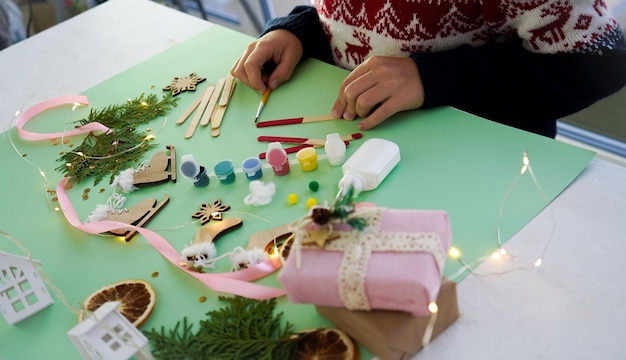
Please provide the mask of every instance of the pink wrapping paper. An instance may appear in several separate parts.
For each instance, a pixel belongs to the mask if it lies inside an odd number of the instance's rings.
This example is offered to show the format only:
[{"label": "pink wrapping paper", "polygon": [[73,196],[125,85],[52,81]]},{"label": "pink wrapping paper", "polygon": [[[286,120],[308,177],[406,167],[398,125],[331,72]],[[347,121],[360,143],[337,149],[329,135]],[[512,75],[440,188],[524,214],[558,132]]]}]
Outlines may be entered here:
[{"label": "pink wrapping paper", "polygon": [[[393,310],[405,311],[417,316],[429,316],[428,303],[436,300],[441,284],[443,263],[452,239],[448,215],[442,211],[408,210],[386,209],[382,214],[379,224],[370,230],[373,235],[374,242],[389,241],[389,235],[402,238],[413,235],[425,234],[436,237],[438,245],[434,251],[414,251],[410,252],[390,251],[372,251],[367,265],[364,282],[365,290],[370,309]],[[347,307],[340,293],[338,277],[344,252],[331,250],[328,245],[323,249],[310,245],[302,246],[300,254],[300,267],[297,266],[297,256],[292,251],[278,277],[285,290],[290,301],[294,303],[306,303],[324,306]],[[352,231],[334,231],[342,235],[342,239],[353,235]],[[361,232],[359,239],[365,238]]]}]

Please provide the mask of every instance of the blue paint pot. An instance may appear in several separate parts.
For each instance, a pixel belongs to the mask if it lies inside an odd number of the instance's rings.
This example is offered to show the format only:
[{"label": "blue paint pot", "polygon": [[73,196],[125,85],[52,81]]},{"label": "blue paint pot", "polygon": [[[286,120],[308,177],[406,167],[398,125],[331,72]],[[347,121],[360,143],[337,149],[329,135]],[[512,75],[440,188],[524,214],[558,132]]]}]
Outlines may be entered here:
[{"label": "blue paint pot", "polygon": [[209,177],[206,172],[206,170],[204,166],[200,166],[199,172],[197,176],[194,178],[193,183],[195,187],[204,187],[208,185],[210,181]]},{"label": "blue paint pot", "polygon": [[245,159],[242,163],[242,169],[246,176],[250,180],[259,180],[262,176],[262,168],[261,160],[257,157],[252,157]]},{"label": "blue paint pot", "polygon": [[224,160],[217,163],[214,168],[215,173],[220,183],[225,184],[229,184],[235,182],[235,175],[232,161],[228,160]]}]

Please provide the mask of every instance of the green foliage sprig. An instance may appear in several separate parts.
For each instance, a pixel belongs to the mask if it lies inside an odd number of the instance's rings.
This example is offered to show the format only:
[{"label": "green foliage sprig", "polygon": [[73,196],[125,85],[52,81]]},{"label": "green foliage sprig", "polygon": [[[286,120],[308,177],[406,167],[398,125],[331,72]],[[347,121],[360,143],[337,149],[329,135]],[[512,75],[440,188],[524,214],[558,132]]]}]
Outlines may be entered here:
[{"label": "green foliage sprig", "polygon": [[184,318],[182,324],[179,320],[174,328],[166,332],[165,328],[161,327],[160,331],[153,330],[143,332],[150,341],[153,355],[158,359],[183,359],[187,360],[208,359],[289,359],[297,344],[298,336],[292,336],[292,325],[288,322],[281,327],[281,313],[274,314],[276,300],[254,300],[241,297],[219,297],[219,300],[227,302],[227,306],[207,313],[208,319],[200,321],[200,328],[195,334],[192,330],[192,325]]},{"label": "green foliage sprig", "polygon": [[81,145],[77,146],[73,151],[62,154],[58,161],[64,163],[55,169],[71,177],[74,183],[79,183],[88,177],[93,176],[95,186],[106,176],[110,174],[110,184],[117,173],[130,167],[142,157],[145,153],[156,145],[147,139],[147,134],[136,129],[140,125],[165,114],[169,110],[176,106],[177,99],[168,94],[160,100],[153,93],[147,96],[143,94],[122,104],[112,105],[100,110],[91,109],[88,117],[75,122],[80,126],[93,122],[101,123],[112,130],[108,132],[97,134],[92,132],[85,137]]}]

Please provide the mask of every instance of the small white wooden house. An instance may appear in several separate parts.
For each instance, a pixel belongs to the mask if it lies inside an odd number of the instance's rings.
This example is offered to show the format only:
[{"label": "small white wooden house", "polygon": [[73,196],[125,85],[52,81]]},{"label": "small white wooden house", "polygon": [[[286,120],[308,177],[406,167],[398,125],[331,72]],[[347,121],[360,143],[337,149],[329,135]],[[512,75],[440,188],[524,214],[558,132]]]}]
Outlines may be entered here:
[{"label": "small white wooden house", "polygon": [[68,332],[69,337],[84,359],[114,359],[125,360],[133,357],[138,360],[152,360],[153,357],[150,352],[147,338],[117,310],[120,302],[107,302],[101,306],[91,315],[77,325]]},{"label": "small white wooden house", "polygon": [[[28,258],[0,251],[0,311],[9,324],[14,324],[34,314],[51,305],[53,301],[44,282],[40,277],[33,263]],[[37,264],[41,264],[40,262],[35,260]]]}]

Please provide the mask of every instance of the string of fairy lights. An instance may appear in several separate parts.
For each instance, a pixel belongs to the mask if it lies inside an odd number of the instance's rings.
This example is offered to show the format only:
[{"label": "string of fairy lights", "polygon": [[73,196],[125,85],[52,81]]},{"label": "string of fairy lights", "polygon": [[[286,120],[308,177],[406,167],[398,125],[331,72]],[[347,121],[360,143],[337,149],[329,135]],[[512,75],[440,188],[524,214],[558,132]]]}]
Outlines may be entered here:
[{"label": "string of fairy lights", "polygon": [[[521,178],[527,174],[531,177],[533,183],[537,190],[545,201],[548,202],[548,198],[540,184],[534,172],[530,162],[530,158],[527,151],[524,151],[522,155],[522,162],[520,170],[503,196],[499,208],[499,213],[496,234],[497,249],[492,253],[479,258],[471,263],[467,263],[463,258],[461,250],[457,247],[451,246],[448,253],[449,258],[457,261],[461,264],[461,268],[447,278],[452,281],[467,272],[474,273],[475,275],[484,276],[490,274],[481,274],[476,272],[476,268],[487,259],[498,260],[503,260],[510,256],[504,248],[503,244],[501,231],[504,214],[504,207],[510,195]],[[167,125],[167,117],[165,116],[160,127],[156,132],[146,135],[142,142],[131,148],[115,153],[100,157],[90,156],[91,159],[100,159],[118,157],[132,151],[137,148],[142,146],[145,142],[154,140],[157,136]],[[41,166],[31,161],[22,154],[21,154],[9,131],[9,139],[12,147],[19,156],[30,165],[36,168],[43,179],[45,186],[47,199],[50,200],[49,195],[54,194],[49,185],[49,180]],[[550,233],[541,254],[533,263],[533,267],[541,267],[555,230],[556,224],[552,207],[548,206],[552,221]],[[67,126],[71,123],[70,113],[86,105],[78,103],[73,103],[65,125],[64,132],[67,130]],[[21,112],[21,111],[17,111],[12,119],[10,125]],[[80,156],[86,156],[79,152],[74,152]],[[179,228],[188,224],[174,227]],[[59,207],[53,210],[60,211]],[[61,142],[65,147],[65,141]],[[67,151],[72,151],[66,147]],[[162,230],[172,230],[169,228]]]},{"label": "string of fairy lights", "polygon": [[[495,261],[504,261],[512,257],[504,248],[502,237],[502,225],[504,217],[504,207],[520,179],[525,176],[530,176],[535,187],[543,199],[549,204],[549,199],[540,184],[532,168],[528,152],[524,151],[522,155],[522,160],[520,170],[504,194],[500,203],[496,233],[496,239],[497,249],[492,253],[481,257],[470,263],[466,262],[463,258],[461,249],[455,246],[451,246],[448,252],[448,257],[462,265],[456,272],[447,277],[447,281],[453,281],[467,272],[479,276],[498,275],[524,268],[518,266],[507,271],[486,273],[481,273],[476,269],[488,259]],[[7,238],[14,242],[33,264],[43,280],[47,283],[59,299],[71,312],[78,313],[85,309],[78,309],[70,304],[59,289],[55,286],[40,268],[23,244],[9,234],[0,230],[0,236]],[[36,168],[44,183],[47,202],[50,208],[50,197],[54,192],[49,186],[49,179],[41,166],[30,160],[20,151],[9,130],[8,131],[10,144],[16,153],[23,161]],[[532,268],[537,268],[542,265],[556,228],[556,223],[553,208],[548,204],[548,209],[552,223],[549,235],[545,243],[540,256],[532,262]],[[102,159],[122,156],[141,146],[146,142],[154,140],[167,124],[167,117],[164,117],[163,123],[157,131],[145,136],[141,143],[130,149],[100,157],[92,156],[91,159]],[[429,302],[428,309],[432,315],[423,340],[424,344],[428,343],[438,312],[437,302]],[[66,122],[64,132],[68,129],[70,113],[85,105],[74,102]],[[10,123],[9,129],[16,118],[20,115],[21,111],[17,111]],[[164,231],[189,225],[185,224],[173,228],[159,229]],[[74,151],[78,156],[85,156],[84,154]],[[54,211],[63,211],[55,206]],[[66,147],[65,150],[73,151]]]}]

